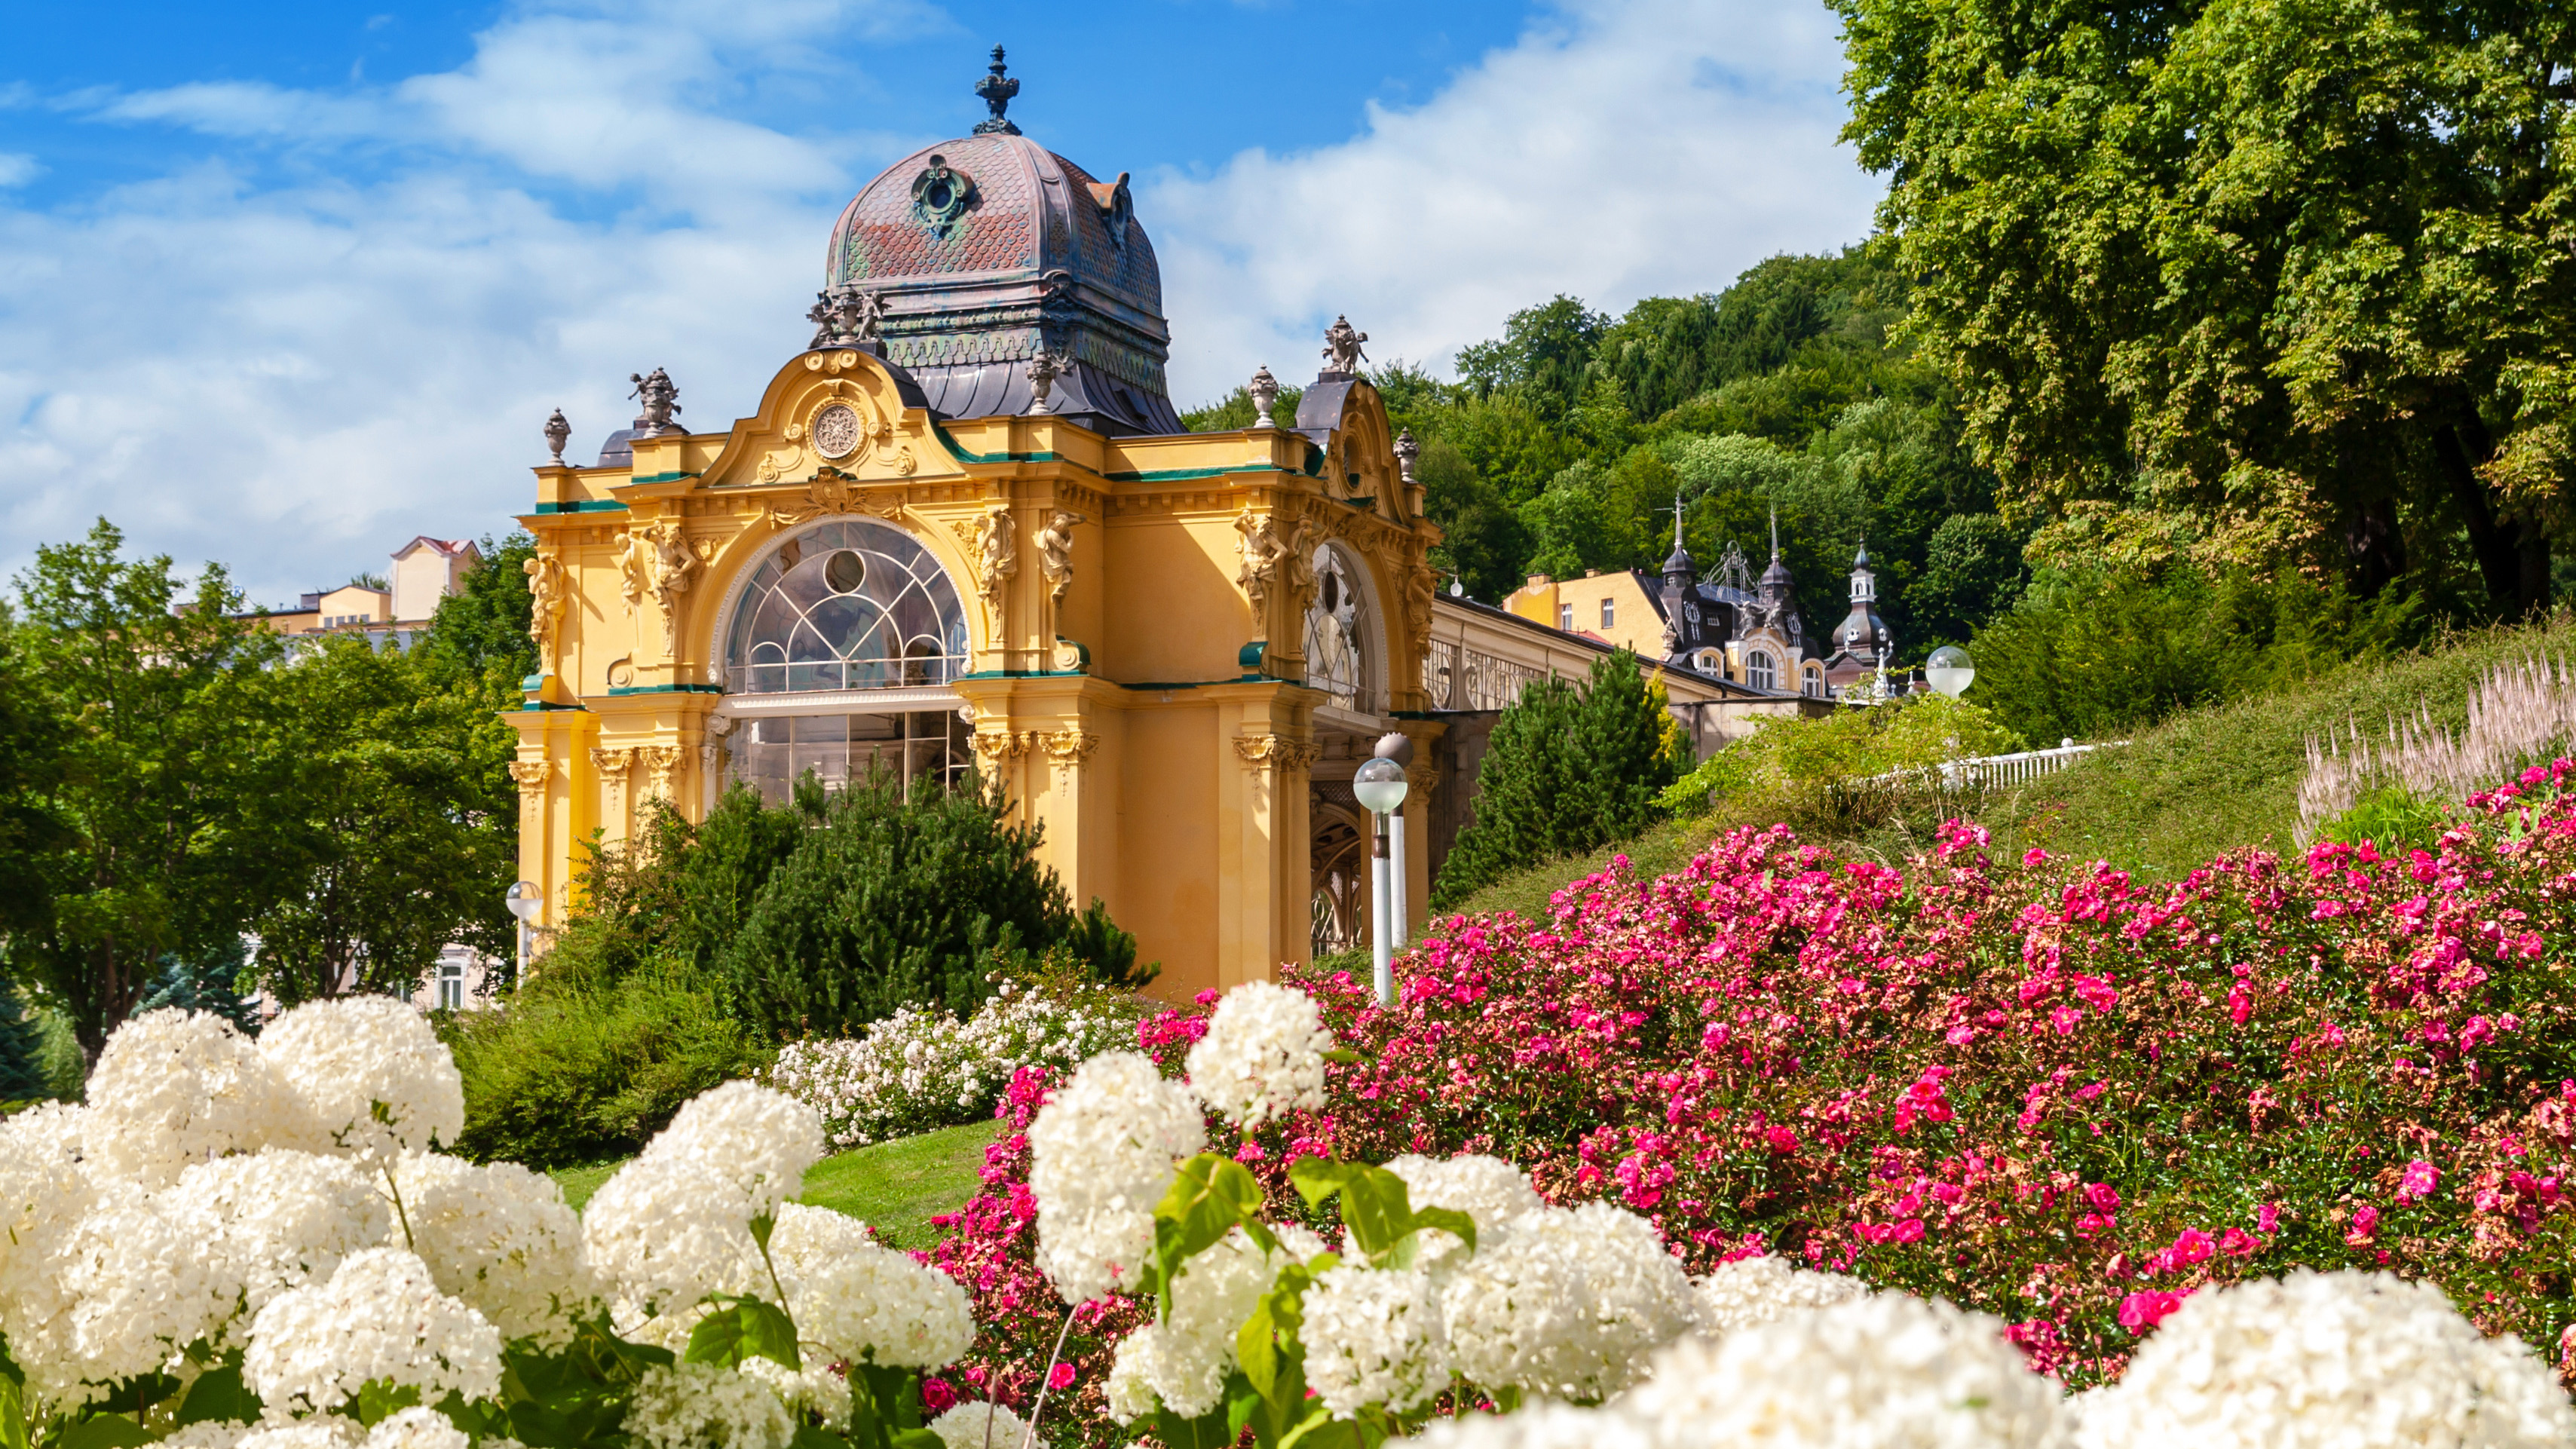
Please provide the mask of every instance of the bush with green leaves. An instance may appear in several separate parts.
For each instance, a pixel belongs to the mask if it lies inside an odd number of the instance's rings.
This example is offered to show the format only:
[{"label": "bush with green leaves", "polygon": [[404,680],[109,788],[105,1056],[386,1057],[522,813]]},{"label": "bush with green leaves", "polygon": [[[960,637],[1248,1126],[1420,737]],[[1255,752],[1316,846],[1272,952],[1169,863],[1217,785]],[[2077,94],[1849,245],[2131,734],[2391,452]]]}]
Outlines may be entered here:
[{"label": "bush with green leaves", "polygon": [[1696,816],[1723,808],[1730,818],[1789,822],[1801,829],[1865,827],[1880,824],[1914,800],[1953,809],[1957,789],[1937,768],[1945,762],[2020,751],[2030,746],[1977,704],[1925,693],[1870,706],[1840,708],[1822,717],[1760,719],[1754,734],[1719,751],[1663,792],[1658,801],[1667,811]]},{"label": "bush with green leaves", "polygon": [[1633,835],[1657,816],[1656,798],[1683,770],[1660,690],[1646,683],[1634,654],[1621,650],[1596,661],[1582,690],[1555,678],[1533,681],[1499,717],[1478,775],[1473,821],[1460,833],[1432,893],[1434,908],[1450,905],[1493,879],[1548,859],[1581,853]]}]

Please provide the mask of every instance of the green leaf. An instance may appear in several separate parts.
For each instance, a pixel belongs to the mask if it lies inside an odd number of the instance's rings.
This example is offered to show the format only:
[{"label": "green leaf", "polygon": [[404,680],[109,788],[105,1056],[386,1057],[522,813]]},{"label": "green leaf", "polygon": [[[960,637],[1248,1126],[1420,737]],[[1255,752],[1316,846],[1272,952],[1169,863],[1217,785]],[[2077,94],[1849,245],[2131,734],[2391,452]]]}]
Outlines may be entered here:
[{"label": "green leaf", "polygon": [[1196,1418],[1184,1418],[1167,1408],[1158,1409],[1156,1414],[1157,1436],[1167,1449],[1231,1449],[1238,1431],[1228,1429],[1226,1409],[1221,1405]]},{"label": "green leaf", "polygon": [[790,1443],[789,1449],[849,1449],[849,1441],[841,1436],[811,1425],[799,1424]]},{"label": "green leaf", "polygon": [[372,1427],[404,1409],[416,1406],[421,1402],[421,1389],[416,1385],[395,1386],[386,1380],[369,1380],[361,1387],[354,1399],[360,1424]]},{"label": "green leaf", "polygon": [[189,1386],[176,1412],[175,1423],[181,1427],[203,1422],[258,1422],[263,1410],[262,1401],[245,1386],[240,1365],[235,1362],[207,1370]]},{"label": "green leaf", "polygon": [[774,1218],[766,1213],[752,1218],[749,1222],[749,1229],[757,1245],[765,1255],[767,1251],[770,1237],[774,1229]]},{"label": "green leaf", "polygon": [[793,1369],[802,1369],[793,1322],[783,1310],[756,1298],[742,1297],[702,1318],[692,1331],[685,1357],[687,1361],[733,1368],[754,1357],[765,1357]]},{"label": "green leaf", "polygon": [[135,1420],[122,1414],[109,1413],[94,1416],[74,1425],[54,1440],[52,1449],[133,1449],[156,1442],[155,1437]]},{"label": "green leaf", "polygon": [[1310,1208],[1320,1208],[1324,1202],[1342,1190],[1352,1177],[1365,1169],[1360,1165],[1318,1158],[1305,1158],[1292,1163],[1290,1169],[1290,1179]]},{"label": "green leaf", "polygon": [[1459,1237],[1470,1254],[1475,1250],[1477,1241],[1474,1220],[1464,1211],[1433,1207],[1414,1210],[1408,1230],[1400,1242],[1395,1256],[1402,1260],[1395,1266],[1409,1269],[1420,1244],[1420,1233],[1426,1229],[1440,1229]]},{"label": "green leaf", "polygon": [[1401,1177],[1378,1168],[1357,1165],[1341,1191],[1341,1215],[1355,1242],[1374,1264],[1382,1265],[1413,1226],[1413,1217],[1409,1202],[1409,1189]]},{"label": "green leaf", "polygon": [[[945,1443],[937,1433],[925,1428],[900,1430],[891,1436],[888,1449],[945,1449]],[[1018,1444],[1012,1444],[1009,1449],[1018,1449]],[[998,1442],[994,1449],[1004,1449]]]},{"label": "green leaf", "polygon": [[1321,1054],[1326,1061],[1337,1064],[1346,1065],[1355,1064],[1362,1060],[1361,1055],[1355,1050],[1348,1048],[1334,1048]]},{"label": "green leaf", "polygon": [[1253,1222],[1264,1198],[1257,1180],[1240,1163],[1213,1153],[1204,1153],[1182,1164],[1170,1189],[1156,1211],[1155,1285],[1160,1315],[1169,1316],[1171,1286],[1188,1258],[1218,1243],[1236,1226]]}]

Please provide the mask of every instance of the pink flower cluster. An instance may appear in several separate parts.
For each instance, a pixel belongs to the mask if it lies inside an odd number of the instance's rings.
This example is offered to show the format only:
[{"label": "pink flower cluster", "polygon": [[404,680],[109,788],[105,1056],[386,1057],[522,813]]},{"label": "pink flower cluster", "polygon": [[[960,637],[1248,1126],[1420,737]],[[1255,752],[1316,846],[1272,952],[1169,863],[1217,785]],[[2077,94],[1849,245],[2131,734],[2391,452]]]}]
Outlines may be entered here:
[{"label": "pink flower cluster", "polygon": [[1545,924],[1505,916],[1445,921],[1399,963],[1399,1003],[1386,1010],[1346,974],[1305,980],[1358,1060],[1332,1071],[1332,1106],[1266,1132],[1269,1171],[1292,1153],[1492,1152],[1525,1165],[1551,1198],[1609,1198],[1650,1216],[1696,1268],[1758,1247],[2001,1314],[2035,1364],[2083,1383],[2117,1371],[2142,1334],[2198,1287],[2299,1265],[2381,1267],[2438,1280],[2485,1326],[2552,1343],[2576,1315],[2562,1288],[2576,1224],[2562,1186],[2576,1167],[2576,1038],[2535,1024],[2576,1021],[2576,973],[2566,970],[2576,903],[2576,814],[2564,764],[2472,800],[2473,817],[2428,853],[2321,844],[2296,860],[2240,851],[2163,887],[2033,853],[1999,867],[1980,827],[1954,821],[1907,871],[1833,857],[1779,829],[1731,833],[1671,876],[1639,880],[1621,863],[1559,891]]}]

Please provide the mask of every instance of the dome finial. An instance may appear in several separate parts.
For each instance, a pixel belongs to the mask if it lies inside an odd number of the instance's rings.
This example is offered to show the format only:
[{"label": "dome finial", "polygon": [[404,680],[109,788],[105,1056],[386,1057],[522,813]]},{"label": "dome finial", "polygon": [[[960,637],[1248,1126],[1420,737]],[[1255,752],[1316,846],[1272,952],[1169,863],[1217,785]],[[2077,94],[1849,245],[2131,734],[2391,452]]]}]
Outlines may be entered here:
[{"label": "dome finial", "polygon": [[1020,80],[1006,76],[1005,48],[997,43],[992,50],[992,63],[987,76],[976,83],[972,92],[987,103],[991,113],[989,118],[975,126],[974,134],[1021,134],[1019,128],[1005,117],[1007,106],[1020,90]]}]

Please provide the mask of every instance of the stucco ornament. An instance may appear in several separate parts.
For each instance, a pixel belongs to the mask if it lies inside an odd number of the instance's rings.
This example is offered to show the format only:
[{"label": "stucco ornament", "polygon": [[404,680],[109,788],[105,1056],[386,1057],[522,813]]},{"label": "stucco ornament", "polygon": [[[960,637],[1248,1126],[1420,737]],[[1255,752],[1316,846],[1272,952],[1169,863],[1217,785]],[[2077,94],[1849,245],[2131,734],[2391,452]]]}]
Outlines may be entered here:
[{"label": "stucco ornament", "polygon": [[656,436],[686,431],[673,420],[684,409],[677,399],[679,390],[664,369],[657,367],[650,375],[630,374],[630,381],[636,385],[630,397],[639,401],[642,409],[636,421],[636,431],[641,434]]},{"label": "stucco ornament", "polygon": [[522,567],[529,580],[532,607],[529,634],[536,648],[538,674],[549,674],[555,671],[556,643],[565,595],[564,571],[558,558],[549,554],[537,554],[524,561]]},{"label": "stucco ornament", "polygon": [[826,458],[836,461],[849,457],[865,441],[866,431],[856,411],[846,403],[834,402],[817,411],[812,421],[810,435],[816,451]]},{"label": "stucco ornament", "polygon": [[1337,321],[1325,331],[1325,345],[1322,352],[1326,365],[1324,371],[1326,376],[1355,374],[1360,363],[1366,360],[1363,346],[1369,335],[1351,327],[1346,316],[1337,316]]},{"label": "stucco ornament", "polygon": [[1025,375],[1032,387],[1033,396],[1029,414],[1047,414],[1053,411],[1052,390],[1055,382],[1066,370],[1065,361],[1056,354],[1042,348],[1032,355],[1026,366]]},{"label": "stucco ornament", "polygon": [[564,466],[563,450],[570,438],[571,426],[559,408],[554,410],[544,426],[543,434],[549,446],[551,465]]},{"label": "stucco ornament", "polygon": [[933,154],[924,170],[917,175],[911,187],[913,217],[943,240],[951,234],[976,198],[975,181],[968,174],[949,165],[945,155]]},{"label": "stucco ornament", "polygon": [[953,525],[962,542],[967,543],[975,556],[979,592],[998,621],[1005,584],[1019,572],[1015,521],[1005,507],[994,506],[970,524],[962,521]]},{"label": "stucco ornament", "polygon": [[885,312],[882,293],[851,288],[818,293],[816,302],[806,315],[819,328],[808,348],[846,347],[877,340],[880,336]]},{"label": "stucco ornament", "polygon": [[1257,616],[1266,610],[1270,589],[1286,574],[1293,597],[1297,578],[1303,570],[1299,547],[1305,526],[1296,520],[1258,513],[1248,504],[1236,518],[1239,565],[1237,580],[1251,602]]},{"label": "stucco ornament", "polygon": [[1263,364],[1246,385],[1246,392],[1258,411],[1253,427],[1263,429],[1276,428],[1272,410],[1281,392],[1281,386],[1267,366]]},{"label": "stucco ornament", "polygon": [[1415,465],[1421,451],[1420,445],[1407,428],[1399,432],[1391,448],[1397,461],[1401,481],[1408,485],[1415,483]]},{"label": "stucco ornament", "polygon": [[1073,579],[1072,548],[1072,528],[1085,520],[1081,514],[1059,510],[1052,513],[1049,521],[1034,538],[1042,574],[1050,586],[1051,601],[1060,607]]},{"label": "stucco ornament", "polygon": [[631,529],[620,562],[623,593],[630,607],[639,607],[643,597],[649,593],[662,616],[665,654],[676,651],[677,606],[702,565],[678,521],[668,519]]}]

